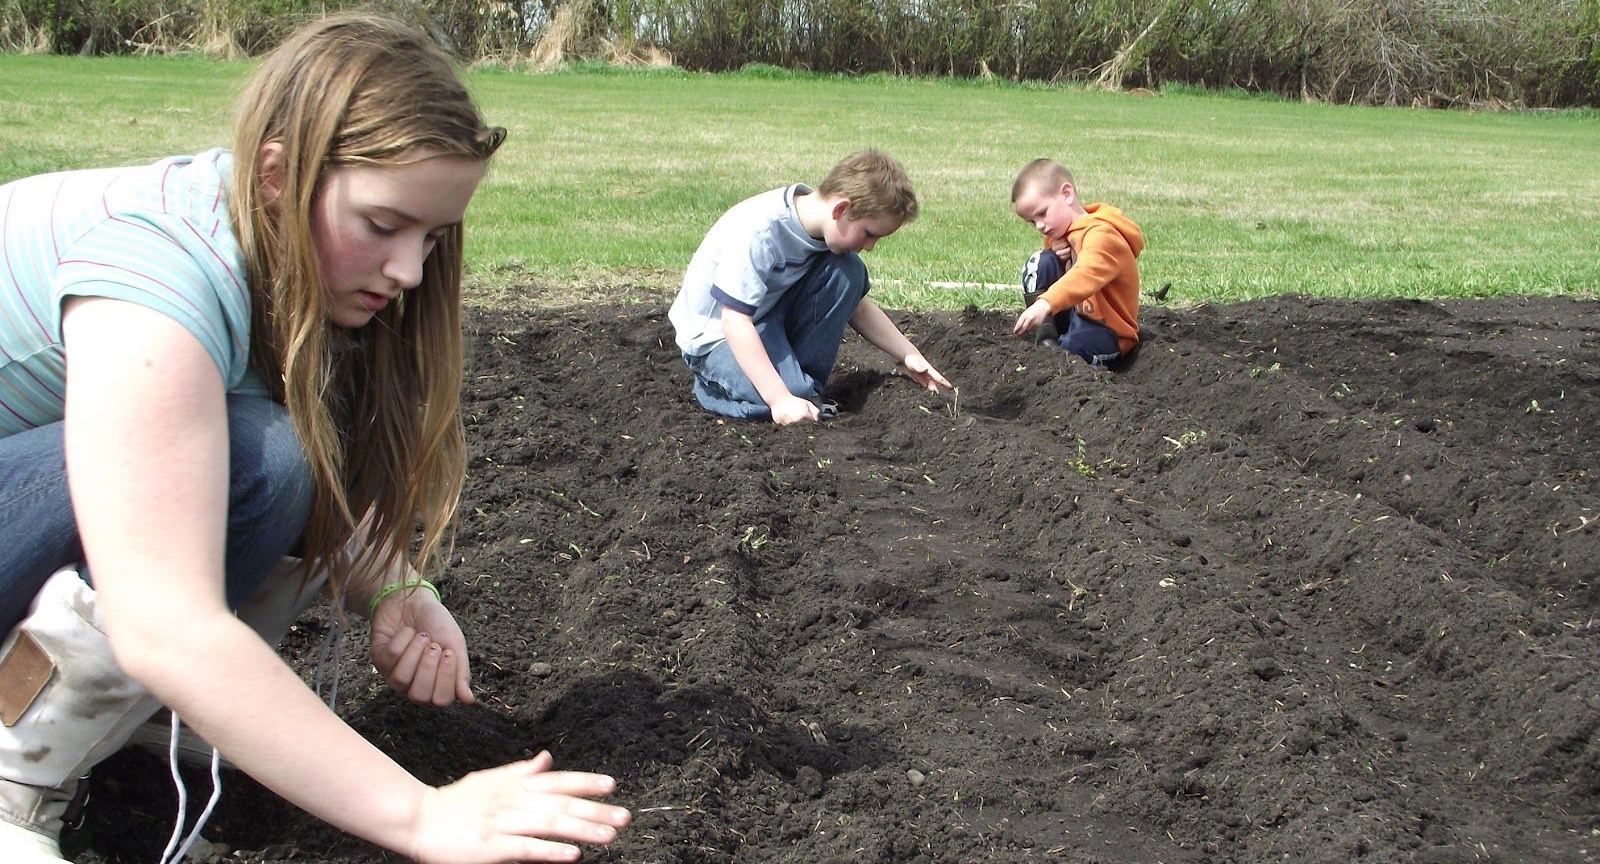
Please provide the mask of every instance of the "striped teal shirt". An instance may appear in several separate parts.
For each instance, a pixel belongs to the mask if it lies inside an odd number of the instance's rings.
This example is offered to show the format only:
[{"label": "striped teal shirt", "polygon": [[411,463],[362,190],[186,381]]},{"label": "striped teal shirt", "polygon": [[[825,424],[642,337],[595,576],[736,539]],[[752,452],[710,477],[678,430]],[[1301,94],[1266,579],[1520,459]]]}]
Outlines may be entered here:
[{"label": "striped teal shirt", "polygon": [[241,253],[229,221],[225,191],[233,158],[227,151],[213,150],[194,156],[175,157],[142,167],[65,172],[29,177],[0,187],[0,437],[62,419],[66,373],[61,334],[61,310],[65,297],[98,296],[136,303],[169,316],[195,336],[217,364],[226,392],[263,393],[258,380],[248,369],[250,297]]}]

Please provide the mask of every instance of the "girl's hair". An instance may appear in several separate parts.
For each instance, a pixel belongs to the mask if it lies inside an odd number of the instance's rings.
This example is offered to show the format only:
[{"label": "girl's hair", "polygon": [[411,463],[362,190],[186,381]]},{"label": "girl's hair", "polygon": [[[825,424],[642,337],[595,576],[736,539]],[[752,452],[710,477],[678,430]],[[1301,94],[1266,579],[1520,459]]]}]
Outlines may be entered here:
[{"label": "girl's hair", "polygon": [[[393,566],[405,556],[425,574],[447,553],[465,469],[465,446],[459,411],[463,359],[460,313],[463,228],[455,225],[440,238],[424,264],[421,283],[381,311],[359,333],[342,332],[329,323],[328,300],[311,235],[311,214],[324,177],[333,169],[354,166],[396,166],[442,156],[488,160],[504,138],[504,129],[487,127],[445,53],[424,35],[388,18],[358,13],[325,17],[299,28],[271,53],[244,90],[236,123],[230,207],[252,290],[251,363],[292,418],[315,483],[314,504],[300,550],[305,560],[330,565],[334,596],[341,596],[355,562],[337,552],[370,510],[369,546],[387,556],[374,563]],[[271,195],[265,189],[262,166],[263,148],[270,143],[283,148]]]},{"label": "girl's hair", "polygon": [[833,167],[816,191],[824,197],[849,198],[849,214],[856,219],[870,219],[882,215],[892,216],[903,224],[916,220],[918,213],[918,202],[910,181],[901,163],[884,153],[874,149],[865,149],[850,155]]},{"label": "girl's hair", "polygon": [[1073,184],[1074,180],[1070,170],[1060,163],[1050,159],[1040,158],[1030,162],[1022,168],[1012,186],[1011,199],[1013,204],[1029,190],[1037,188],[1047,188],[1053,192],[1064,183]]}]

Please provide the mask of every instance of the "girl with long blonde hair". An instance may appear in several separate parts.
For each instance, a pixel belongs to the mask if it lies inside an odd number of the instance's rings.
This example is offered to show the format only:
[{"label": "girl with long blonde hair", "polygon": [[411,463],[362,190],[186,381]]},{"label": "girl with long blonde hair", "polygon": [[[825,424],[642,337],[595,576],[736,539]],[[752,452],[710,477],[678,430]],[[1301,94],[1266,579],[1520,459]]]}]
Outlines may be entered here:
[{"label": "girl with long blonde hair", "polygon": [[82,775],[134,735],[161,704],[171,708],[174,749],[185,723],[233,764],[312,815],[423,863],[577,859],[578,843],[609,844],[630,818],[627,810],[593,800],[614,790],[609,776],[552,770],[549,753],[431,788],[343,724],[278,656],[273,646],[321,585],[340,609],[370,617],[373,662],[389,684],[414,701],[441,706],[473,701],[465,637],[428,578],[446,556],[466,460],[458,406],[462,372],[460,293],[464,212],[505,132],[486,125],[442,50],[414,30],[381,17],[350,13],[317,20],[295,31],[258,69],[242,97],[234,147],[135,168],[39,175],[0,188],[0,302],[0,634],[0,861],[59,862],[61,820]]}]

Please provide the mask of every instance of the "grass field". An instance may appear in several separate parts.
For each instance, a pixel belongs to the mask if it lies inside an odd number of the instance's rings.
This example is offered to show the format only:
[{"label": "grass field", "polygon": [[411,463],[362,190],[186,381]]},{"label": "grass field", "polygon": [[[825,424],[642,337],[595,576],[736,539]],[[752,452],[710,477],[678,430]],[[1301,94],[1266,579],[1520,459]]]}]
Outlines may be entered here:
[{"label": "grass field", "polygon": [[[549,75],[480,68],[468,77],[487,115],[512,133],[470,212],[471,276],[480,298],[501,305],[670,292],[705,230],[725,208],[750,194],[795,181],[818,182],[835,159],[863,145],[883,148],[903,160],[919,190],[924,215],[868,255],[881,304],[916,309],[1015,304],[1012,292],[928,286],[949,283],[1008,284],[1038,240],[1008,209],[1009,184],[1016,169],[1035,156],[1057,157],[1074,167],[1084,200],[1114,202],[1143,226],[1149,243],[1140,265],[1147,287],[1172,282],[1172,302],[1228,301],[1287,293],[1349,297],[1596,293],[1600,284],[1600,118],[1596,113],[1468,113],[1328,106],[1191,91],[1144,95],[964,82],[821,78],[760,71],[730,76],[586,69]],[[249,66],[191,58],[81,58],[0,56],[0,181],[49,170],[138,162],[227,143],[232,100]]]}]

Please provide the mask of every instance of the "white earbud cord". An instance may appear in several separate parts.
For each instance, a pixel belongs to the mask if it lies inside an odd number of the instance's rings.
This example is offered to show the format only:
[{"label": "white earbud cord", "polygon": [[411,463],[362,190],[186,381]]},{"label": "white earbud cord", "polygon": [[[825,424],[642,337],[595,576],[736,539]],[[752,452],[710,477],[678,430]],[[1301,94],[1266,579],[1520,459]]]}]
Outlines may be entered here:
[{"label": "white earbud cord", "polygon": [[[178,793],[178,812],[172,834],[158,864],[181,864],[208,821],[220,800],[222,793],[220,752],[212,747],[210,767],[212,786],[212,794],[193,828],[180,844],[187,813],[188,791],[179,768],[181,720],[175,711],[170,711],[169,763],[170,773]],[[343,644],[344,628],[336,618],[322,644],[314,679],[314,691],[319,698],[323,698],[324,681],[328,682],[326,702],[331,709],[336,710],[339,681],[338,655]]]}]

